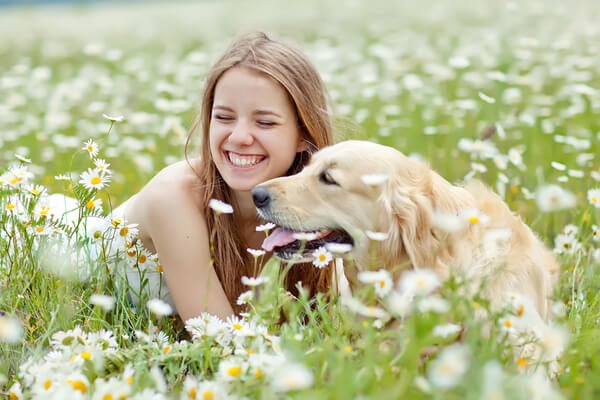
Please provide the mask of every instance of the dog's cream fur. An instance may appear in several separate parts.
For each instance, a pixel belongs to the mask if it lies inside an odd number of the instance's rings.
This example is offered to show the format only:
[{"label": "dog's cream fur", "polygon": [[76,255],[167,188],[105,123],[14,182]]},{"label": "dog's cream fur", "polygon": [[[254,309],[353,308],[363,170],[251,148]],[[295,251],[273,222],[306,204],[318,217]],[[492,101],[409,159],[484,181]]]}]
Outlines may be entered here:
[{"label": "dog's cream fur", "polygon": [[[510,292],[530,298],[542,319],[549,319],[549,306],[558,272],[558,266],[552,254],[521,219],[511,211],[500,197],[477,180],[459,186],[451,184],[422,162],[408,157],[392,148],[365,141],[346,141],[323,149],[314,154],[309,164],[297,175],[274,179],[258,186],[268,191],[271,203],[259,213],[277,224],[301,231],[311,231],[329,228],[343,229],[355,240],[352,255],[359,270],[370,268],[386,268],[397,277],[407,268],[434,268],[443,279],[453,272],[464,277],[474,289],[483,288],[483,293],[495,306],[503,304]],[[458,231],[451,232],[438,224],[440,216],[457,216],[467,209],[477,209],[490,219],[484,223],[474,224],[468,223]],[[366,236],[367,231],[384,232],[388,234],[387,239],[375,243]],[[380,184],[366,181],[361,178],[369,176],[386,177]],[[355,281],[356,269],[346,268],[346,273],[351,283]]]}]

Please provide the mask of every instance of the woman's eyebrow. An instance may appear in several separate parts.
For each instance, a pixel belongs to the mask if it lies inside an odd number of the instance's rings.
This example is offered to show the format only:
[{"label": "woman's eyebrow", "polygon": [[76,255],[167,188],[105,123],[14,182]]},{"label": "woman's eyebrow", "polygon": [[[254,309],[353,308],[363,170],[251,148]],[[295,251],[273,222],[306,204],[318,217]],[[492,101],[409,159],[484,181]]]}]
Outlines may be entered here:
[{"label": "woman's eyebrow", "polygon": [[213,110],[218,110],[230,112],[234,112],[232,111],[234,110],[229,107],[222,105],[214,105],[213,108]]},{"label": "woman's eyebrow", "polygon": [[254,111],[254,114],[259,115],[269,115],[274,116],[280,118],[282,118],[283,117],[279,114],[271,110],[259,110],[261,109]]}]

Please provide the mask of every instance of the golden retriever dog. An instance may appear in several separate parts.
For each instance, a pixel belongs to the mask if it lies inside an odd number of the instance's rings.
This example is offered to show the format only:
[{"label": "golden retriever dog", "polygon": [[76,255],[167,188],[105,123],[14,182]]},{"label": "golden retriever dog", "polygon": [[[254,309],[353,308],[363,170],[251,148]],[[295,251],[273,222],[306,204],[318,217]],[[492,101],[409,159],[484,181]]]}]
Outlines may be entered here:
[{"label": "golden retriever dog", "polygon": [[[344,267],[351,284],[356,281],[356,270],[387,268],[397,278],[407,268],[432,268],[444,279],[453,273],[464,278],[475,291],[481,289],[493,306],[504,304],[507,296],[513,293],[528,297],[544,321],[550,317],[550,303],[559,268],[552,253],[521,219],[513,213],[501,198],[478,180],[459,185],[451,184],[422,161],[410,158],[393,148],[366,141],[344,141],[316,152],[306,167],[296,175],[273,179],[255,187],[252,192],[259,216],[278,225],[262,246],[284,260],[311,257],[313,250],[329,242],[352,245],[351,255],[356,268]],[[300,236],[296,232],[312,232]],[[374,241],[374,232],[381,237]]]}]

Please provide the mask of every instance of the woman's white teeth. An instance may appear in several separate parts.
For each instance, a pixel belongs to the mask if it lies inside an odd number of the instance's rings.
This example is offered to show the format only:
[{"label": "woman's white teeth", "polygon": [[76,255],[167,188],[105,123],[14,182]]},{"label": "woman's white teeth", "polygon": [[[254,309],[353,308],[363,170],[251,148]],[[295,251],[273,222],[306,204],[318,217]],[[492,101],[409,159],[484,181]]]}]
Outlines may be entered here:
[{"label": "woman's white teeth", "polygon": [[260,162],[263,158],[263,156],[258,156],[254,155],[250,156],[240,155],[229,152],[229,159],[234,166],[243,167],[247,167],[252,166]]}]

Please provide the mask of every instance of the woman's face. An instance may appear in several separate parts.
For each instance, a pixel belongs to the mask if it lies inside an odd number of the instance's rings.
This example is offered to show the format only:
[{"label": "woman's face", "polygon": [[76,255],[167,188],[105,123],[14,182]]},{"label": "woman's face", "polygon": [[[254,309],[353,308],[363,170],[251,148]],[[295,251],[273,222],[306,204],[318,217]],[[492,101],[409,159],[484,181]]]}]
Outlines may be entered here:
[{"label": "woman's face", "polygon": [[209,128],[209,140],[211,153],[216,167],[227,184],[235,191],[249,191],[256,185],[269,179],[285,175],[292,163],[297,152],[305,150],[305,146],[302,142],[295,109],[284,88],[277,82],[263,74],[246,68],[234,67],[225,72],[216,84]]}]

